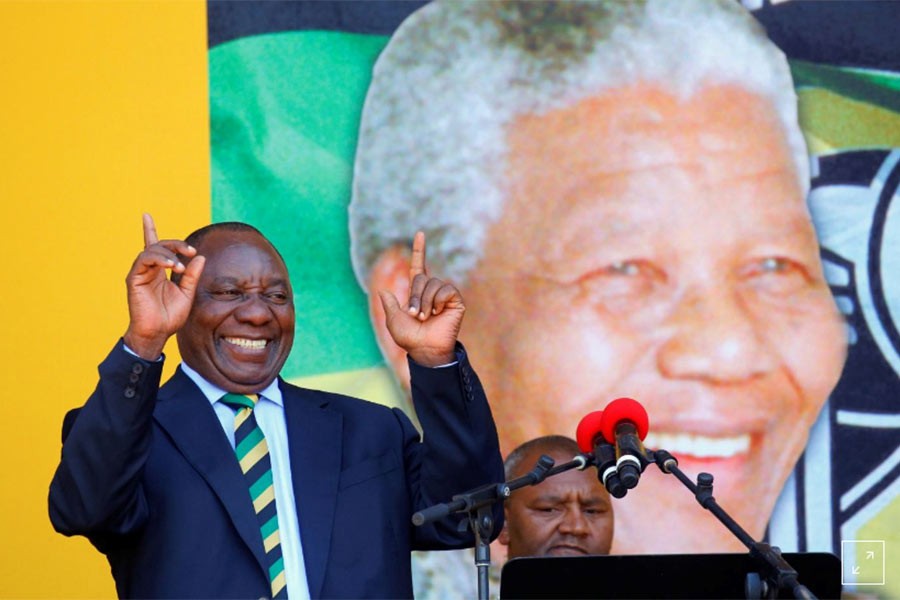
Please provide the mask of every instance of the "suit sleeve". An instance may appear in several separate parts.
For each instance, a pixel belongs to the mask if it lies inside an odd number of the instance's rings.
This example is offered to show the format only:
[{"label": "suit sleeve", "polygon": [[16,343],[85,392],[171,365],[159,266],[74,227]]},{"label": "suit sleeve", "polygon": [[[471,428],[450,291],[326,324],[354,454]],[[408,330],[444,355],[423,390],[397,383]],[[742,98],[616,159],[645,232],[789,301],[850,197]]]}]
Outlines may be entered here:
[{"label": "suit sleeve", "polygon": [[100,379],[95,390],[83,407],[67,415],[64,426],[61,459],[50,485],[49,498],[50,521],[58,532],[68,535],[85,535],[100,546],[107,535],[125,535],[139,529],[146,520],[148,512],[140,482],[142,471],[148,455],[152,433],[152,415],[162,371],[162,361],[152,363],[128,353],[121,340],[99,367]]},{"label": "suit sleeve", "polygon": [[[504,472],[496,428],[483,388],[462,346],[457,346],[457,366],[434,369],[423,367],[410,360],[412,398],[422,430],[422,442],[416,445],[415,455],[408,459],[410,481],[414,496],[412,503],[417,511],[442,502],[449,502],[454,495],[488,484],[504,482]],[[467,515],[460,513],[414,529],[414,550],[460,548],[474,545],[474,536],[471,531],[458,532],[458,524]],[[494,525],[491,539],[498,535],[503,523],[503,504],[498,501],[493,508]]]}]

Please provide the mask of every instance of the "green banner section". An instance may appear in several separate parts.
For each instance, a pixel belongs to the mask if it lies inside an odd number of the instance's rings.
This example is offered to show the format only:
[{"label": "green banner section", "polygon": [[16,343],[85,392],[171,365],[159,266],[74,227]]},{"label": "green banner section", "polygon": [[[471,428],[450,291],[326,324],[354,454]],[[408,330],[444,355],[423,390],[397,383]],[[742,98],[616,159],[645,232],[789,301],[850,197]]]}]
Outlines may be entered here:
[{"label": "green banner section", "polygon": [[382,357],[372,335],[365,295],[358,285],[351,269],[346,211],[350,198],[353,163],[361,107],[371,76],[371,66],[389,38],[334,32],[306,31],[263,35],[241,39],[215,47],[209,53],[212,167],[212,221],[240,220],[260,228],[282,252],[292,277],[297,310],[295,346],[282,374],[288,378],[370,368],[382,364]]}]

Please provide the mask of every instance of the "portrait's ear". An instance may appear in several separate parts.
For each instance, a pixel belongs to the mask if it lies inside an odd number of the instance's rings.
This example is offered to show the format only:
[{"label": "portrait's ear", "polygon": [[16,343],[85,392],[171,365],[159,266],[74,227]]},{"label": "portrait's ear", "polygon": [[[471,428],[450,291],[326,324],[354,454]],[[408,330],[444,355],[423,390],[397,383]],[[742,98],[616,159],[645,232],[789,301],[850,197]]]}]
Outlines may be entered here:
[{"label": "portrait's ear", "polygon": [[368,299],[370,316],[375,336],[385,358],[394,372],[398,382],[405,391],[409,392],[409,369],[405,351],[394,342],[386,326],[384,309],[378,291],[382,290],[392,292],[402,306],[406,305],[409,295],[409,273],[410,263],[409,250],[402,246],[396,245],[381,252],[371,268],[368,284]]}]

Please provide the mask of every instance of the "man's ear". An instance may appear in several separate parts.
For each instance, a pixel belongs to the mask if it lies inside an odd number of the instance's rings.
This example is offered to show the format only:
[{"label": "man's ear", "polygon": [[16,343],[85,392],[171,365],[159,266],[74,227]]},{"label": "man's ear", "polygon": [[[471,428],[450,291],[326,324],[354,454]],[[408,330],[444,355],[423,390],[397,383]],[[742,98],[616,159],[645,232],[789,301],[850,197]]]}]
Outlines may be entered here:
[{"label": "man's ear", "polygon": [[508,514],[505,510],[506,516],[503,526],[497,538],[497,542],[505,546],[509,545],[508,519]]},{"label": "man's ear", "polygon": [[408,392],[410,388],[410,378],[406,352],[394,342],[387,328],[385,311],[378,292],[382,290],[392,292],[404,308],[408,302],[410,282],[409,278],[410,260],[408,249],[400,245],[396,245],[383,251],[375,261],[370,271],[368,286],[368,297],[370,317],[375,335],[384,357],[392,369],[401,387]]}]

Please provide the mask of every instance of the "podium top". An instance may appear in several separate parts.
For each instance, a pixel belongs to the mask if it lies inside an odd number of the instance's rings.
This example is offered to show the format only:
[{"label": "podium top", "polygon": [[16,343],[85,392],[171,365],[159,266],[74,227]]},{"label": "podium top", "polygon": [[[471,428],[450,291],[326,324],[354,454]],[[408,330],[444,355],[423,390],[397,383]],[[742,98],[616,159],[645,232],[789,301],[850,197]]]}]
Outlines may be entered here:
[{"label": "podium top", "polygon": [[[507,562],[501,572],[500,599],[581,599],[590,598],[643,599],[647,598],[746,599],[745,586],[747,574],[760,572],[758,566],[749,554],[672,554],[668,555],[634,555],[516,558]],[[798,581],[820,599],[841,597],[841,567],[839,557],[829,553],[782,553],[783,557],[798,574]],[[791,590],[780,590],[778,598],[792,598]]]}]

